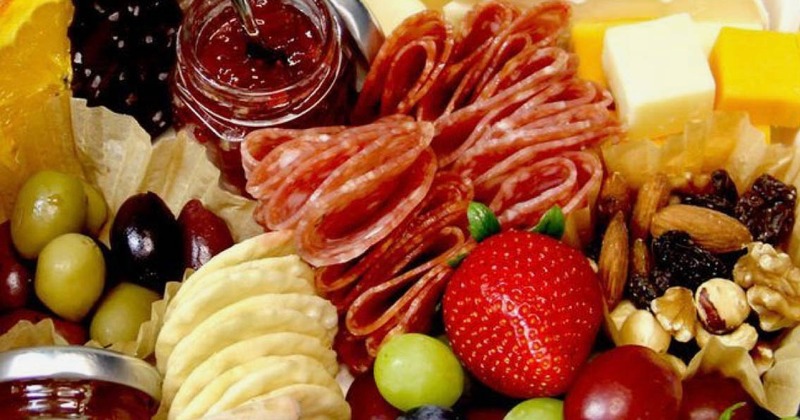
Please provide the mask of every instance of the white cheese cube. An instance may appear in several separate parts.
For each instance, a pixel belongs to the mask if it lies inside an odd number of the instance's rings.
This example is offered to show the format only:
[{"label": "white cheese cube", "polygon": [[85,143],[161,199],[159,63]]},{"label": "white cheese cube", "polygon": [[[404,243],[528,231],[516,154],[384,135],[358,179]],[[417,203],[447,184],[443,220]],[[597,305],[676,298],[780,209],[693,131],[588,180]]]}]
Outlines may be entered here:
[{"label": "white cheese cube", "polygon": [[707,118],[712,114],[715,97],[715,82],[699,40],[696,36],[694,23],[688,14],[679,14],[655,20],[610,28],[605,34],[602,62],[621,120],[628,126],[628,135],[631,139],[654,138],[683,131],[686,121],[697,118]]},{"label": "white cheese cube", "polygon": [[771,30],[783,32],[795,32],[800,31],[800,0],[762,0],[769,16]]}]

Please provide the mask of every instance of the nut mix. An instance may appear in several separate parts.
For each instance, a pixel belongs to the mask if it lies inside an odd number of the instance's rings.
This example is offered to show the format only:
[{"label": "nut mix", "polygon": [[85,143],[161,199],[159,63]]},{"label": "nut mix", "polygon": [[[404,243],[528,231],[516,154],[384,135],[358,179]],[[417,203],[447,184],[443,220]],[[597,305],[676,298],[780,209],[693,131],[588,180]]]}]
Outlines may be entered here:
[{"label": "nut mix", "polygon": [[698,316],[705,329],[714,334],[726,334],[738,328],[746,320],[750,313],[750,308],[747,301],[747,297],[743,289],[733,282],[725,279],[716,278],[707,281],[700,286],[695,293],[694,302]]},{"label": "nut mix", "polygon": [[800,323],[800,268],[794,266],[788,254],[779,251],[769,244],[758,242],[748,245],[748,254],[740,259],[734,267],[733,276],[735,283],[747,290],[747,299],[750,305],[759,316],[760,326],[764,331],[775,331]]},{"label": "nut mix", "polygon": [[665,330],[672,334],[677,341],[685,343],[693,339],[695,335],[697,322],[697,314],[693,301],[692,292],[688,289],[681,287],[672,287],[666,291],[664,295],[656,299],[651,302],[651,310],[655,314],[656,318]]}]

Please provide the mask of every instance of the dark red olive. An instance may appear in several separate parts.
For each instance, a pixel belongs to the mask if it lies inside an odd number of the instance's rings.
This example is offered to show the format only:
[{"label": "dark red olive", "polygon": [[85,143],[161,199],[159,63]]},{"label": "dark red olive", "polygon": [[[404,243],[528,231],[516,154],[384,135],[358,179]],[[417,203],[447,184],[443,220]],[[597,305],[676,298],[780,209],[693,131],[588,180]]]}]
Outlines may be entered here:
[{"label": "dark red olive", "polygon": [[198,269],[216,255],[233,245],[234,241],[231,233],[225,221],[209,210],[205,208],[199,200],[194,199],[189,201],[183,208],[179,216],[178,221],[182,231],[183,249],[183,261],[186,268]]},{"label": "dark red olive", "polygon": [[160,197],[151,192],[130,196],[120,208],[112,225],[110,240],[113,260],[122,276],[133,282],[149,288],[159,293],[163,293],[165,282],[180,280],[183,270],[181,230],[175,217]]},{"label": "dark red olive", "polygon": [[25,264],[14,248],[11,238],[10,227],[10,221],[0,224],[0,312],[3,312],[24,307],[28,304],[32,295],[33,285],[32,287],[33,278],[32,273]]},{"label": "dark red olive", "polygon": [[86,330],[82,325],[66,321],[44,313],[28,309],[17,309],[0,316],[0,334],[4,334],[14,327],[19,322],[25,320],[35,324],[45,319],[52,318],[56,332],[64,338],[69,344],[76,345],[84,345],[88,340],[88,335]]}]

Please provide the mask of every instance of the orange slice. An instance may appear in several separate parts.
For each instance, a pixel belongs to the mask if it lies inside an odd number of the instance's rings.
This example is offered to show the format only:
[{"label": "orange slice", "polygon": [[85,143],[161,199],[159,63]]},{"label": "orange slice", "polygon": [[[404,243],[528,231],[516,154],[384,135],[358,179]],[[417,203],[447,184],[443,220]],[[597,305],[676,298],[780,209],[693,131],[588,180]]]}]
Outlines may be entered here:
[{"label": "orange slice", "polygon": [[4,219],[13,203],[13,198],[21,183],[33,172],[46,168],[77,174],[82,172],[75,153],[70,117],[70,95],[69,82],[71,70],[67,29],[74,11],[70,0],[0,0],[0,62],[4,68],[0,72],[0,220]]}]

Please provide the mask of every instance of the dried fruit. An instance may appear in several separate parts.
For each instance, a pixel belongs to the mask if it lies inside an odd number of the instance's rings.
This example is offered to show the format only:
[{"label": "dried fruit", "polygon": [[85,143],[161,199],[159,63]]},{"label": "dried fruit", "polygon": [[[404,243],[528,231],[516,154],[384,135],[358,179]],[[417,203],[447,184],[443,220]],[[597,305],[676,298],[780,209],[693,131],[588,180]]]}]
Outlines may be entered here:
[{"label": "dried fruit", "polygon": [[[651,302],[662,295],[669,287],[669,282],[663,282],[664,276],[654,276],[653,278],[636,274],[632,274],[628,280],[625,291],[625,295],[638,309],[646,309],[650,308]],[[663,280],[660,285],[656,284],[655,279]]]},{"label": "dried fruit", "polygon": [[698,245],[711,252],[722,253],[740,250],[748,243],[752,241],[752,236],[746,227],[736,219],[714,210],[688,205],[679,204],[669,206],[662,209],[653,216],[650,229],[653,236],[657,238],[667,231],[683,231],[689,234]]},{"label": "dried fruit", "polygon": [[721,260],[706,250],[698,246],[686,232],[678,231],[668,231],[654,240],[652,247],[656,269],[662,273],[657,276],[654,272],[654,277],[666,276],[673,285],[679,285],[695,291],[706,280],[717,277],[723,278],[730,277],[727,268]]},{"label": "dried fruit", "polygon": [[75,15],[68,34],[72,42],[73,92],[76,97],[86,98],[90,106],[102,105],[116,112],[132,115],[153,136],[159,134],[171,125],[171,97],[169,89],[169,77],[175,64],[175,38],[183,13],[175,0],[75,0]]},{"label": "dried fruit", "polygon": [[658,174],[653,177],[643,185],[637,197],[631,219],[631,237],[638,239],[643,239],[647,238],[650,232],[650,226],[653,217],[660,208],[666,205],[669,199],[670,191],[670,186],[669,181],[666,176],[662,174]]},{"label": "dried fruit", "polygon": [[768,175],[762,175],[753,184],[749,190],[742,195],[735,208],[735,215],[751,232],[755,241],[764,242],[775,245],[785,242],[789,236],[794,226],[794,214],[797,198],[797,189],[793,186],[787,185]]},{"label": "dried fruit", "polygon": [[613,309],[622,297],[628,276],[628,261],[629,255],[628,232],[624,217],[622,212],[618,212],[609,225],[602,240],[602,245],[598,264],[600,277],[606,302],[609,309]]},{"label": "dried fruit", "polygon": [[726,171],[720,169],[712,173],[709,187],[711,191],[701,194],[685,195],[681,197],[682,203],[689,205],[702,207],[714,210],[733,216],[735,207],[739,198],[737,189],[735,184]]}]

